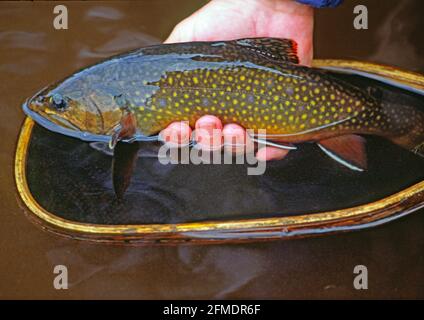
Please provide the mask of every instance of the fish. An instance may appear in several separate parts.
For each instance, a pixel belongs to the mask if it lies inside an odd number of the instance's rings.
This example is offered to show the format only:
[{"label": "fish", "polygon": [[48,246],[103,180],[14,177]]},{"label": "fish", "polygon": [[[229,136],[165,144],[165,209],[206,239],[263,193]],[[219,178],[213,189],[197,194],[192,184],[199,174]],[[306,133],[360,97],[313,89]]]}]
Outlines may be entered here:
[{"label": "fish", "polygon": [[299,64],[296,42],[290,39],[266,38],[245,38],[230,41],[194,42],[155,45],[138,49],[115,56],[79,71],[59,82],[45,88],[24,103],[23,108],[26,114],[48,129],[87,141],[107,141],[112,148],[120,141],[149,141],[157,139],[160,131],[174,121],[187,121],[192,127],[202,115],[215,115],[225,123],[236,123],[247,129],[266,130],[266,135],[256,135],[256,141],[283,148],[306,142],[316,143],[323,152],[344,166],[357,171],[366,171],[367,163],[364,135],[380,136],[423,157],[424,129],[424,113],[415,107],[385,103],[373,90],[364,90],[331,75],[328,71]]}]

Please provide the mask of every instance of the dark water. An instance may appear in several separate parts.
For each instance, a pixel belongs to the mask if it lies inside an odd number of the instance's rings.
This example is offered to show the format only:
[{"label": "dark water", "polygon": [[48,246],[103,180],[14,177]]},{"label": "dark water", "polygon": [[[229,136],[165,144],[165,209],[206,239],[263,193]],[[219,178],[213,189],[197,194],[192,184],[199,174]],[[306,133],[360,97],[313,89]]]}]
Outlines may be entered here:
[{"label": "dark water", "polygon": [[[168,1],[156,1],[88,3],[71,2],[67,4],[70,14],[70,29],[66,31],[55,31],[52,26],[53,3],[0,3],[0,100],[2,139],[0,157],[1,216],[0,221],[0,298],[20,297],[25,298],[269,298],[424,297],[424,223],[422,211],[406,218],[375,229],[328,237],[292,241],[241,245],[137,248],[93,245],[66,240],[41,231],[26,219],[13,179],[13,161],[18,132],[24,117],[20,107],[22,101],[44,85],[63,77],[77,69],[112,54],[164,40],[177,22],[201,5],[199,1]],[[424,73],[424,44],[422,12],[423,2],[410,1],[360,1],[368,6],[370,17],[370,30],[356,32],[352,27],[352,7],[358,1],[346,1],[344,6],[335,10],[320,10],[316,16],[316,58],[352,58],[395,65]],[[53,287],[53,267],[58,264],[68,265],[71,286],[68,291],[56,291]],[[369,291],[355,291],[352,286],[354,265],[365,264],[369,269],[370,287]]]}]

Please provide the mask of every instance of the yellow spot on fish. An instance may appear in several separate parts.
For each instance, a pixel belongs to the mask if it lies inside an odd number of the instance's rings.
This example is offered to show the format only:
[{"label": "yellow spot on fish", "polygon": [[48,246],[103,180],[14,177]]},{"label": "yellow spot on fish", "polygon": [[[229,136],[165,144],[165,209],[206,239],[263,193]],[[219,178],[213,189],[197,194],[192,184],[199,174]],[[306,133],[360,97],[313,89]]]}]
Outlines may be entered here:
[{"label": "yellow spot on fish", "polygon": [[199,81],[197,77],[193,77],[193,79],[192,79],[194,84],[198,84]]}]

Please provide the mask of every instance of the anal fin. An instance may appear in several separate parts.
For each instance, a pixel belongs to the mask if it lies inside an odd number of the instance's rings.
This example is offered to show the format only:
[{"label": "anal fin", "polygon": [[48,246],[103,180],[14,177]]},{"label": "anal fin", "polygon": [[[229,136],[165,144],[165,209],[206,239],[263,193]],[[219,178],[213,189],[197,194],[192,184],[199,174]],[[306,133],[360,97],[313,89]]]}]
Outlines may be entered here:
[{"label": "anal fin", "polygon": [[353,135],[345,135],[327,139],[319,141],[318,146],[329,156],[341,164],[353,170],[359,171],[363,171],[367,169],[367,160],[365,146],[365,139],[360,136],[351,134]]}]

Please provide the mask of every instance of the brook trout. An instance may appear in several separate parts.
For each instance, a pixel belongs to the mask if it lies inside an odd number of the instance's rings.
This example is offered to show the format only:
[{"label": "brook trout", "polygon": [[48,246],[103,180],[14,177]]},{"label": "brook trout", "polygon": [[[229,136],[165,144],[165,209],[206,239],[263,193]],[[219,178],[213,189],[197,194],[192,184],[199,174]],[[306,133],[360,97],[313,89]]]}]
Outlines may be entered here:
[{"label": "brook trout", "polygon": [[265,129],[267,134],[262,141],[269,141],[293,144],[305,142],[315,142],[331,157],[354,170],[362,170],[366,168],[363,140],[358,134],[382,136],[409,150],[421,151],[424,140],[424,113],[414,107],[385,105],[379,97],[333,77],[323,70],[299,65],[294,41],[287,39],[263,38],[251,38],[230,41],[198,42],[154,45],[116,56],[78,72],[60,82],[41,91],[24,105],[25,112],[40,124],[51,130],[90,141],[112,141],[112,146],[119,140],[145,140],[155,135],[173,121],[188,121],[192,127],[196,120],[206,114],[218,116],[224,123],[237,123],[248,129]]}]

